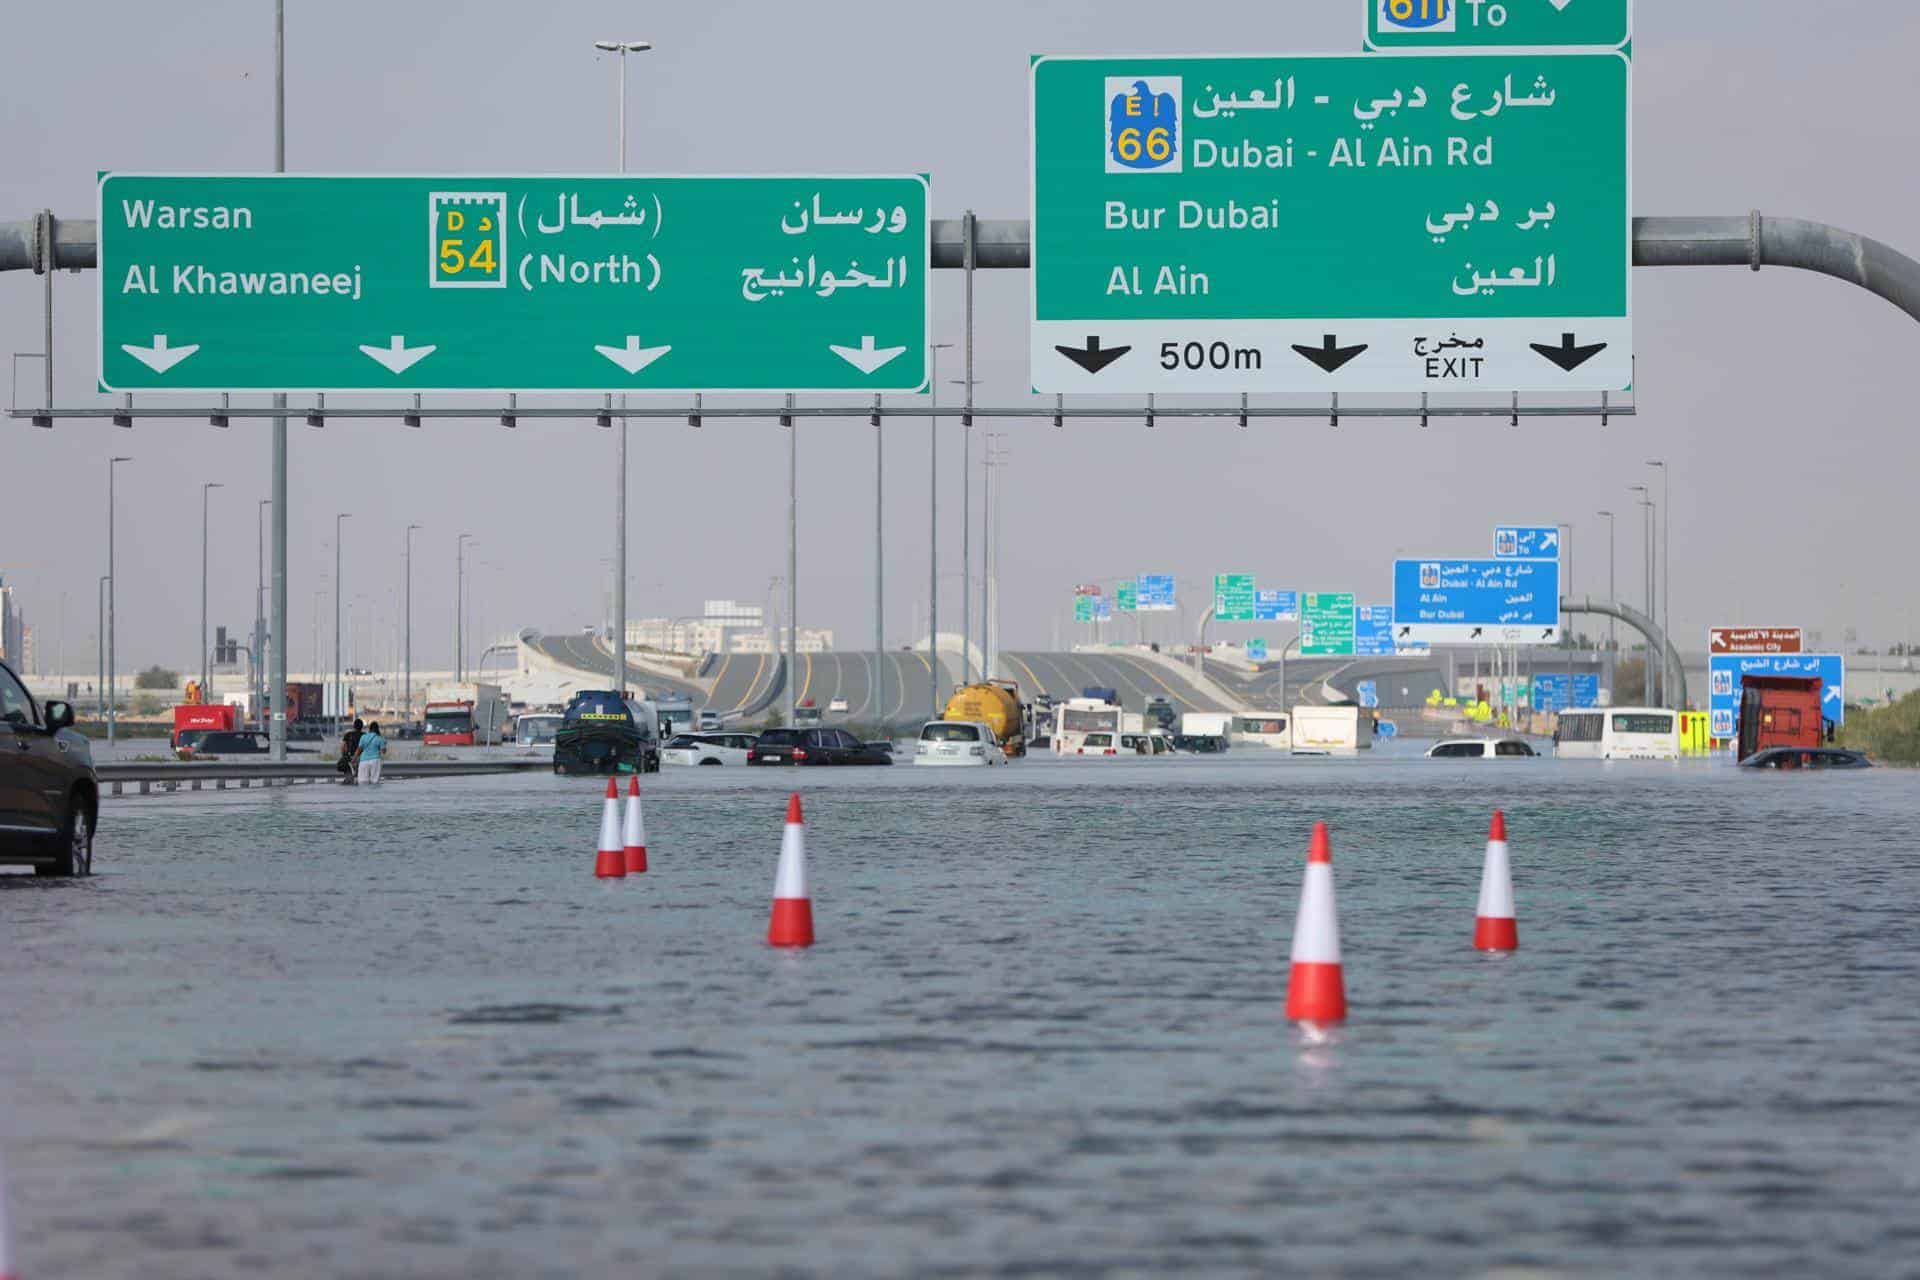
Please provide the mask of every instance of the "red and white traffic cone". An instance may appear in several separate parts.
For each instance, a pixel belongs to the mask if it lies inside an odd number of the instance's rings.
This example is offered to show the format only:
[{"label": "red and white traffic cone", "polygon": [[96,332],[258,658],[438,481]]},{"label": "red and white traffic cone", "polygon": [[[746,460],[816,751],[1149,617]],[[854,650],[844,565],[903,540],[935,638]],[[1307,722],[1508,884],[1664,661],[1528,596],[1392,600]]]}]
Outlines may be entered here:
[{"label": "red and white traffic cone", "polygon": [[1496,811],[1493,815],[1481,883],[1474,938],[1474,949],[1484,952],[1511,952],[1517,950],[1517,922],[1506,828],[1503,811]]},{"label": "red and white traffic cone", "polygon": [[1347,1015],[1328,829],[1325,823],[1315,824],[1293,937],[1291,973],[1286,1014],[1289,1019],[1312,1028],[1342,1023]]},{"label": "red and white traffic cone", "polygon": [[647,871],[646,839],[641,797],[637,776],[630,779],[630,787],[625,810],[624,831],[624,866],[627,874],[639,874]]},{"label": "red and white traffic cone", "polygon": [[617,783],[609,777],[603,808],[595,872],[597,878],[623,878],[626,873],[626,861],[622,837]]},{"label": "red and white traffic cone", "polygon": [[805,947],[815,941],[806,872],[805,829],[800,798],[797,793],[791,796],[782,840],[768,940],[771,945],[781,947]]}]

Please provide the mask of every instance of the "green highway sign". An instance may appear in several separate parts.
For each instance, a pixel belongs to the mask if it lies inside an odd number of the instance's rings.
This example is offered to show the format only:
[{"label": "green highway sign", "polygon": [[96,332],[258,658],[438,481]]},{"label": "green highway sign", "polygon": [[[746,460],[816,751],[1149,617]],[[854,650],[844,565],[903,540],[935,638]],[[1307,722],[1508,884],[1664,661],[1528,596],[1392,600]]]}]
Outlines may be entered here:
[{"label": "green highway sign", "polygon": [[1127,613],[1137,612],[1138,607],[1138,590],[1136,580],[1124,580],[1117,585],[1115,608],[1120,612]]},{"label": "green highway sign", "polygon": [[929,187],[924,176],[830,177],[149,175],[108,173],[99,177],[99,385],[107,391],[795,391],[915,392],[924,390],[931,301]]},{"label": "green highway sign", "polygon": [[1250,574],[1223,574],[1215,576],[1215,620],[1222,622],[1256,622],[1255,595],[1255,577]]},{"label": "green highway sign", "polygon": [[1370,49],[1440,51],[1463,48],[1561,48],[1620,49],[1632,39],[1632,0],[1362,0],[1366,14],[1365,44]]},{"label": "green highway sign", "polygon": [[1355,593],[1309,593],[1302,596],[1301,639],[1301,655],[1308,657],[1352,657],[1356,653]]},{"label": "green highway sign", "polygon": [[1032,163],[1031,379],[1039,392],[1208,393],[1624,390],[1632,386],[1631,257],[1631,62],[1624,53],[1467,52],[1416,56],[1037,57],[1031,69]]},{"label": "green highway sign", "polygon": [[1097,608],[1098,598],[1089,596],[1076,596],[1075,601],[1075,623],[1091,623],[1097,621]]}]

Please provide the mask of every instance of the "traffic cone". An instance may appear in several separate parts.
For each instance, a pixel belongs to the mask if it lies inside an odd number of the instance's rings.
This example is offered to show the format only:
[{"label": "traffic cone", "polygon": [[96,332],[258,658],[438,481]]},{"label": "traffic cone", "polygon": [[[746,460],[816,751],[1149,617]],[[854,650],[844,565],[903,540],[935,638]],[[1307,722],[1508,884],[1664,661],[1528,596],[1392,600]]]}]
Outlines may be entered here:
[{"label": "traffic cone", "polygon": [[782,947],[804,947],[814,944],[814,934],[806,874],[805,831],[800,798],[796,792],[791,796],[782,840],[768,940],[770,945]]},{"label": "traffic cone", "polygon": [[646,838],[640,791],[637,776],[630,779],[630,787],[625,811],[624,828],[624,862],[626,874],[639,874],[647,871]]},{"label": "traffic cone", "polygon": [[1503,811],[1496,811],[1493,815],[1483,871],[1474,938],[1474,949],[1484,952],[1509,952],[1517,950],[1517,924],[1507,834]]},{"label": "traffic cone", "polygon": [[626,873],[626,861],[622,840],[617,783],[609,777],[604,803],[595,873],[598,878],[623,878]]},{"label": "traffic cone", "polygon": [[1317,823],[1313,833],[1293,937],[1291,974],[1286,1013],[1290,1020],[1312,1026],[1342,1023],[1347,1017],[1328,829],[1325,823]]}]

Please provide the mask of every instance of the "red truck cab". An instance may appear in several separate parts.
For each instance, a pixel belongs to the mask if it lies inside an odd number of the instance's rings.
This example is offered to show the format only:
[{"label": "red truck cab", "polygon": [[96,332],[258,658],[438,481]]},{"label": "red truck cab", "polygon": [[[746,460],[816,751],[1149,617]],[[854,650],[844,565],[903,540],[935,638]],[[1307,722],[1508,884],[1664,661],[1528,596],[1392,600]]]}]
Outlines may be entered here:
[{"label": "red truck cab", "polygon": [[[184,745],[191,746],[193,741],[203,733],[209,731],[233,731],[239,728],[239,707],[202,703],[187,703],[174,706],[173,715],[173,728],[170,738],[170,745],[177,750]],[[191,734],[184,743],[182,734]]]},{"label": "red truck cab", "polygon": [[476,744],[475,704],[469,701],[428,702],[425,706],[423,744],[431,746],[471,746]]},{"label": "red truck cab", "polygon": [[1823,712],[1824,682],[1818,677],[1750,676],[1743,679],[1737,757],[1743,761],[1762,751],[1776,747],[1815,748],[1823,746],[1826,738]]}]

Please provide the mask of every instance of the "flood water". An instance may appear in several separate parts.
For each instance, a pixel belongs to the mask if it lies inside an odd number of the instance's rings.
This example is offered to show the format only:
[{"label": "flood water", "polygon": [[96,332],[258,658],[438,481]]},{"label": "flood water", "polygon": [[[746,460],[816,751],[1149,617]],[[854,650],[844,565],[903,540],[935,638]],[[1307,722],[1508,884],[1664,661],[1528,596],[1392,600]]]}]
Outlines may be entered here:
[{"label": "flood water", "polygon": [[[546,775],[109,800],[89,882],[0,877],[0,1129],[21,1277],[495,1277],[782,1274],[1911,1275],[1920,1264],[1920,780],[1913,773],[1748,776],[1723,767],[1424,761],[1408,743],[1374,761],[1032,761],[990,772],[681,770],[647,780],[651,873],[619,883],[592,879],[600,792]],[[1283,1019],[1290,929],[1313,821],[1331,824],[1352,1020],[1331,1045],[1306,1046]],[[787,790],[798,784],[806,802],[818,946],[774,952],[763,941]],[[1469,950],[1488,817],[1496,804],[1509,813],[1523,951],[1491,960]]]}]

